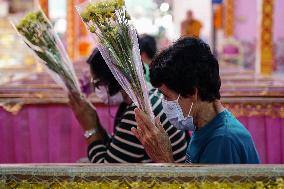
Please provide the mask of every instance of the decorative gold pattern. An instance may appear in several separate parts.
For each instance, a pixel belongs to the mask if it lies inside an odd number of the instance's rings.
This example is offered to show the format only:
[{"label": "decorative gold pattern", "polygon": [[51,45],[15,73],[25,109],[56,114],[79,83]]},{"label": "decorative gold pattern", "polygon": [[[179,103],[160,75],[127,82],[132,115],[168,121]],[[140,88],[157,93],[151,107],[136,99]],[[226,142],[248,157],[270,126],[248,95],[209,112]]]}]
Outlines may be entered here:
[{"label": "decorative gold pattern", "polygon": [[255,188],[259,189],[266,188],[284,188],[284,165],[207,165],[195,166],[187,164],[135,164],[116,164],[98,165],[92,164],[76,165],[0,165],[0,188],[78,188],[82,188],[86,189],[91,188],[157,188],[202,188],[206,189],[213,188]]},{"label": "decorative gold pattern", "polygon": [[23,105],[24,104],[20,102],[16,103],[6,103],[0,102],[0,107],[1,107],[8,112],[9,112],[15,115],[22,109]]},{"label": "decorative gold pattern", "polygon": [[284,118],[284,103],[277,103],[265,104],[257,103],[259,104],[245,103],[246,104],[238,103],[224,103],[224,106],[230,110],[236,117],[246,117],[261,116],[265,116],[275,118]]},{"label": "decorative gold pattern", "polygon": [[263,75],[272,75],[273,69],[273,32],[272,34],[273,26],[273,18],[274,0],[261,0],[262,5],[261,6],[261,23],[260,28],[261,26],[260,33],[260,70]]},{"label": "decorative gold pattern", "polygon": [[[84,22],[80,19],[79,18],[80,22],[79,20],[80,25],[79,23],[80,27],[80,32],[79,33],[80,37],[83,37],[88,35],[88,31],[84,24]],[[86,0],[79,0],[79,3],[82,3]]]},{"label": "decorative gold pattern", "polygon": [[[243,116],[245,117],[260,116],[264,116],[276,118],[284,118],[284,98],[253,98],[245,97],[243,98],[222,98],[222,102],[224,106],[230,110],[237,117]],[[1,107],[8,112],[16,114],[25,106],[23,105],[34,104],[40,105],[49,104],[66,104],[68,101],[68,99],[64,97],[63,93],[61,97],[56,98],[52,97],[34,98],[11,98],[1,99],[0,106]],[[91,98],[90,100],[97,106],[106,106],[97,98]]]},{"label": "decorative gold pattern", "polygon": [[69,57],[73,60],[75,59],[76,51],[76,40],[75,42],[76,34],[76,16],[74,15],[78,14],[75,12],[75,0],[68,0],[67,3],[67,50]]},{"label": "decorative gold pattern", "polygon": [[28,188],[39,189],[45,189],[49,188],[54,189],[94,189],[98,188],[107,189],[109,188],[114,189],[120,188],[127,189],[143,189],[147,188],[156,189],[179,189],[177,188],[186,189],[209,189],[213,188],[222,189],[258,189],[265,189],[269,188],[282,189],[284,186],[283,182],[283,178],[277,178],[276,181],[272,181],[268,183],[264,183],[261,181],[253,182],[231,182],[227,181],[221,182],[216,181],[212,182],[205,181],[203,182],[187,182],[171,181],[167,182],[159,181],[154,179],[150,182],[139,181],[135,182],[126,179],[119,181],[121,180],[108,180],[110,179],[99,181],[67,181],[61,182],[57,180],[45,181],[46,182],[38,181],[28,181],[24,180],[19,182],[15,181],[10,181],[0,180],[0,188],[5,188],[9,189],[16,188],[30,189]]},{"label": "decorative gold pattern", "polygon": [[225,19],[224,24],[224,32],[226,37],[233,37],[234,33],[234,7],[235,7],[234,5],[235,1],[233,0],[225,0],[225,4],[224,2],[225,8],[225,14],[224,14],[225,16],[224,21]]}]

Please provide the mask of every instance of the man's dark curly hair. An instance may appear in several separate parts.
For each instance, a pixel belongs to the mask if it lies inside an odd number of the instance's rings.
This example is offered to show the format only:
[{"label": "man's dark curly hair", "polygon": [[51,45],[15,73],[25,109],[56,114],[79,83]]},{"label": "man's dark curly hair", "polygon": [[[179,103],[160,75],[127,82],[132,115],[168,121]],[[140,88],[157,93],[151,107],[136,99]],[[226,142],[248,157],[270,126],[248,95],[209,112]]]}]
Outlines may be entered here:
[{"label": "man's dark curly hair", "polygon": [[155,57],[151,65],[150,70],[150,79],[153,86],[159,88],[163,83],[170,89],[174,91],[182,96],[187,97],[195,94],[196,89],[201,100],[211,102],[215,100],[220,99],[220,92],[221,82],[219,74],[219,66],[217,60],[212,53],[209,46],[206,43],[199,39],[190,37],[186,37],[188,38],[183,38],[175,42],[172,46],[165,50]]}]

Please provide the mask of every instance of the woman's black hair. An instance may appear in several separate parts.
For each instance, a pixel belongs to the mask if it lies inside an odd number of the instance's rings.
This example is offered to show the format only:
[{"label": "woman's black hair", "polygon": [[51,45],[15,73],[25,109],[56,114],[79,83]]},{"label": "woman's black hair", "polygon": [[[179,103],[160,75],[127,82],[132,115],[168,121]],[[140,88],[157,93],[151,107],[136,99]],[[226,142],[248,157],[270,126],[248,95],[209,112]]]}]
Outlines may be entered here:
[{"label": "woman's black hair", "polygon": [[215,100],[220,99],[220,92],[221,82],[219,74],[219,65],[217,60],[212,53],[209,46],[204,42],[198,38],[186,37],[188,38],[183,38],[175,42],[172,46],[165,50],[155,57],[151,65],[150,70],[150,78],[151,82],[154,87],[159,87],[163,84],[170,89],[183,96],[187,97],[195,94],[196,88],[198,92],[198,95],[202,101],[207,101],[211,102]]},{"label": "woman's black hair", "polygon": [[103,58],[99,50],[97,48],[92,52],[91,56],[87,59],[87,62],[90,66],[91,73],[94,78],[93,79],[97,80],[97,83],[95,87],[98,87],[99,85],[103,85],[107,86],[108,92],[110,96],[114,95],[119,92],[122,88],[121,87],[113,75]]},{"label": "woman's black hair", "polygon": [[[90,71],[93,76],[98,82],[97,88],[99,85],[103,85],[107,86],[109,95],[111,96],[116,94],[117,93],[122,89],[121,87],[111,72],[109,68],[103,58],[99,50],[96,47],[87,61],[87,62],[90,66]],[[114,121],[114,132],[116,131],[116,127],[119,123],[120,122],[122,117],[126,110],[127,106],[126,102],[122,102],[119,106],[118,110],[116,113]],[[110,108],[109,111],[110,113]]]}]

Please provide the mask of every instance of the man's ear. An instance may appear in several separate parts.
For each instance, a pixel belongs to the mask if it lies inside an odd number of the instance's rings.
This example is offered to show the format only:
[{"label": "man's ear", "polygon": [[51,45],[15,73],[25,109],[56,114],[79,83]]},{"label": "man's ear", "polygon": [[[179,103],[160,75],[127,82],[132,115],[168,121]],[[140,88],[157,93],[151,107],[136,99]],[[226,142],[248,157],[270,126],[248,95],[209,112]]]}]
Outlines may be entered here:
[{"label": "man's ear", "polygon": [[199,89],[195,88],[195,92],[193,96],[192,94],[192,101],[195,102],[197,101],[199,97],[198,96],[198,90]]},{"label": "man's ear", "polygon": [[145,52],[141,52],[141,57],[142,61],[148,60],[146,59],[148,58],[146,53]]}]

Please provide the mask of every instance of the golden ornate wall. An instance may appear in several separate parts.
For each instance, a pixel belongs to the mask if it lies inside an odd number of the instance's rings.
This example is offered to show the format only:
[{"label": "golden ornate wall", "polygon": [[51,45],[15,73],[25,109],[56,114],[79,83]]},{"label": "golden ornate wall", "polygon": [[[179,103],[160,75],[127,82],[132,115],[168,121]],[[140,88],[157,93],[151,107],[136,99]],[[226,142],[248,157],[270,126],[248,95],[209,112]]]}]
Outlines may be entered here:
[{"label": "golden ornate wall", "polygon": [[76,17],[77,11],[76,13],[75,6],[76,0],[67,0],[67,29],[66,33],[67,39],[67,51],[70,58],[74,60],[76,57],[76,37],[77,31],[76,33],[77,24]]},{"label": "golden ornate wall", "polygon": [[79,15],[76,10],[75,6],[85,1],[86,0],[68,0],[67,3],[67,30],[66,34],[67,38],[67,51],[71,59],[74,60],[80,59],[80,58],[89,56],[91,52],[91,44],[92,44],[89,38],[88,37],[89,34]]},{"label": "golden ornate wall", "polygon": [[[87,57],[91,54],[92,46],[92,41],[90,41],[89,34],[90,34],[85,25],[81,19],[79,19],[79,35],[78,48],[79,56],[82,57]],[[85,1],[86,0],[79,0],[79,3],[81,3]]]},{"label": "golden ornate wall", "polygon": [[234,33],[234,15],[235,1],[233,0],[225,0],[224,3],[224,33],[226,37],[233,37]]},{"label": "golden ornate wall", "polygon": [[38,0],[39,3],[43,11],[48,18],[48,0]]},{"label": "golden ornate wall", "polygon": [[261,0],[261,9],[260,36],[260,54],[260,70],[261,74],[266,75],[271,75],[273,71],[273,22],[274,4],[274,0]]}]

